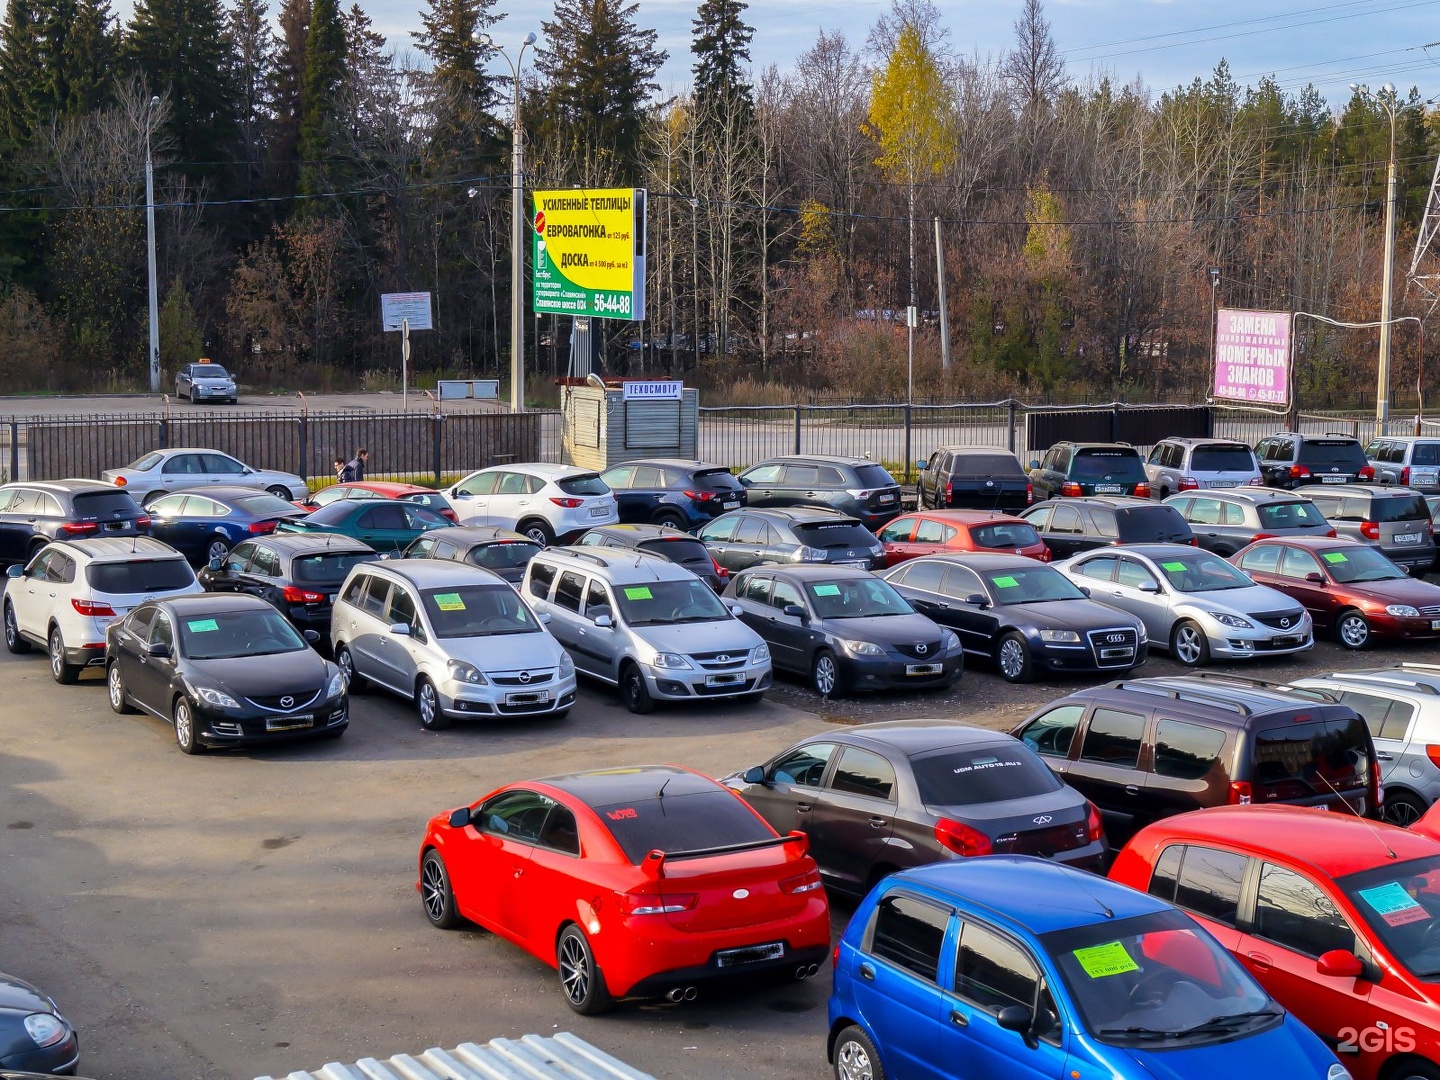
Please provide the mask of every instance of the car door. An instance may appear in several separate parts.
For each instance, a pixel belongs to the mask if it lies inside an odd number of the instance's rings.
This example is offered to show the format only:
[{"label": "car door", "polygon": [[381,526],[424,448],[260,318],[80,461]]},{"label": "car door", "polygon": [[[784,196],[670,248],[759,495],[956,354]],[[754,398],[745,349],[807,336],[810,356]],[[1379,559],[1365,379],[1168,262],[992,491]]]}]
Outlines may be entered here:
[{"label": "car door", "polygon": [[493,494],[488,498],[483,524],[513,529],[520,519],[528,514],[531,503],[535,497],[530,491],[527,474],[512,470],[500,470],[498,474]]},{"label": "car door", "polygon": [[256,542],[247,541],[235,546],[226,556],[218,570],[211,570],[207,567],[202,569],[202,583],[208,591],[219,593],[233,593],[252,590],[245,587],[247,570],[256,549]]},{"label": "car door", "polygon": [[732,573],[741,569],[736,556],[734,536],[742,517],[741,515],[725,515],[703,526],[697,534],[717,563]]},{"label": "car door", "polygon": [[1068,782],[1099,808],[1105,820],[1108,836],[1127,838],[1152,816],[1147,813],[1145,801],[1145,774],[1142,770],[1141,750],[1145,743],[1149,716],[1142,712],[1100,706],[1095,708],[1082,735],[1079,753],[1073,760],[1065,777]]},{"label": "car door", "polygon": [[175,669],[176,634],[171,615],[163,609],[156,609],[155,617],[148,627],[147,646],[166,646],[170,652],[168,656],[151,655],[148,649],[142,646],[137,652],[134,665],[128,672],[122,669],[125,686],[132,696],[160,715],[169,718],[172,714],[169,692]]},{"label": "car door", "polygon": [[766,780],[760,784],[746,785],[739,793],[782,836],[796,829],[809,833],[814,809],[819,797],[824,777],[837,748],[834,742],[819,740],[803,744],[786,752],[764,767]]},{"label": "car door", "polygon": [[354,533],[358,538],[379,552],[394,552],[400,550],[412,535],[408,528],[408,520],[403,506],[386,500],[364,508],[354,518]]},{"label": "car door", "polygon": [[1100,602],[1110,604],[1117,600],[1118,594],[1114,581],[1115,572],[1119,559],[1118,555],[1107,553],[1093,556],[1077,561],[1070,570],[1073,580],[1088,591],[1092,598]]},{"label": "car door", "polygon": [[1056,559],[1067,558],[1102,543],[1097,539],[1087,542],[1084,526],[1079,510],[1073,505],[1060,504],[1053,508],[1044,538]]},{"label": "car door", "polygon": [[773,501],[776,497],[780,479],[784,465],[780,463],[771,463],[758,466],[741,474],[738,478],[743,486],[747,488],[747,505],[756,506],[779,505]]},{"label": "car door", "polygon": [[[581,614],[584,599],[585,575],[568,569],[559,574],[551,602],[555,610],[551,629],[564,634],[562,641],[571,652],[573,660],[578,670],[593,675],[602,674],[602,665],[609,657],[596,654],[596,641],[591,639],[588,632],[590,628]],[[612,678],[608,672],[603,672],[607,678]]]},{"label": "car door", "polygon": [[1134,557],[1121,555],[1118,559],[1115,570],[1112,596],[1096,596],[1106,603],[1133,614],[1145,624],[1147,633],[1152,641],[1168,641],[1171,628],[1171,617],[1165,597],[1166,587],[1144,562]]},{"label": "car door", "polygon": [[959,1074],[953,1062],[939,1056],[939,1026],[945,1022],[946,995],[939,985],[941,966],[948,954],[947,932],[953,921],[949,906],[896,889],[884,896],[876,907],[851,986],[857,1010],[866,1020],[884,1056],[886,1074],[906,1080],[949,1080]]},{"label": "car door", "polygon": [[642,491],[631,491],[631,485],[636,470],[634,465],[620,465],[611,468],[600,474],[602,480],[611,489],[615,496],[618,518],[621,523],[635,523],[649,521],[649,513],[653,507],[647,493]]},{"label": "car door", "polygon": [[[979,576],[969,568],[951,564],[946,567],[937,608],[940,617],[931,616],[935,621],[953,629],[959,637],[963,648],[977,656],[993,657],[1002,617]],[[975,602],[977,597],[984,602]]]},{"label": "car door", "polygon": [[0,489],[0,562],[10,563],[22,561],[26,558],[31,531],[19,521],[9,512],[20,495],[20,490],[13,489]]},{"label": "car door", "polygon": [[897,518],[883,527],[877,536],[885,550],[887,562],[887,566],[894,566],[913,557],[917,554],[911,542],[913,537],[917,521],[914,516],[906,515]]},{"label": "car door", "polygon": [[1076,740],[1086,708],[1077,704],[1062,704],[1048,710],[1027,723],[1016,735],[1042,758],[1051,770],[1063,779],[1068,778],[1075,750],[1078,745]]},{"label": "car door", "polygon": [[949,456],[949,452],[938,450],[933,452],[921,469],[917,484],[917,502],[920,509],[937,506],[939,502],[939,492],[944,483],[940,478],[943,467]]},{"label": "car door", "polygon": [[1226,732],[1222,728],[1165,718],[1162,712],[1157,712],[1149,770],[1145,780],[1147,814],[1154,819],[1228,803],[1229,774],[1223,763],[1231,760],[1233,753],[1228,749]]},{"label": "car door", "polygon": [[[823,636],[813,628],[816,620],[815,613],[797,585],[780,577],[775,577],[769,598],[768,629],[762,635],[771,645],[773,663],[793,672],[807,673],[811,670],[812,657]],[[785,608],[800,608],[804,615],[787,614]]]},{"label": "car door", "polygon": [[21,632],[37,640],[44,640],[48,633],[48,620],[55,596],[55,584],[51,577],[51,566],[60,559],[60,554],[52,548],[47,548],[36,555],[25,568],[15,587],[9,590],[9,599],[16,618],[16,623]]},{"label": "car door", "polygon": [[135,681],[141,675],[139,661],[145,650],[149,637],[150,627],[158,609],[149,604],[141,604],[122,620],[114,635],[114,652],[106,659],[118,666],[122,681],[131,697],[149,707],[150,701],[141,695]]},{"label": "car door", "polygon": [[1224,504],[1217,498],[1206,496],[1197,496],[1192,500],[1188,511],[1182,514],[1189,523],[1200,547],[1211,551],[1223,535],[1220,528],[1224,511]]},{"label": "car door", "polygon": [[1387,787],[1387,810],[1393,810],[1397,804],[1393,799],[1396,789],[1410,786],[1428,772],[1430,746],[1417,744],[1413,749],[1409,745],[1420,702],[1394,696],[1397,691],[1387,688],[1385,697],[1325,686],[1327,691],[1336,695],[1341,702],[1355,710],[1369,729],[1381,770],[1381,780]]},{"label": "car door", "polygon": [[381,653],[381,638],[388,636],[388,624],[384,622],[390,586],[389,580],[372,574],[359,574],[352,578],[342,594],[343,606],[337,606],[332,616],[336,637],[347,642],[356,669],[364,677],[385,680],[385,663]]},{"label": "car door", "polygon": [[[624,642],[617,624],[619,616],[617,607],[606,583],[596,578],[588,578],[584,592],[584,604],[578,629],[580,648],[592,658],[594,672],[613,681],[617,676],[618,665]],[[647,586],[631,586],[640,594],[648,597],[649,591]],[[601,618],[608,618],[609,626],[598,625]]]},{"label": "car door", "polygon": [[206,483],[212,485],[256,486],[251,478],[253,472],[240,461],[228,455],[215,452],[209,452],[201,455]]},{"label": "car door", "polygon": [[446,493],[459,523],[463,525],[482,525],[488,523],[489,504],[499,478],[498,470],[486,470],[474,474],[458,483]]},{"label": "car door", "polygon": [[840,754],[812,811],[811,852],[823,871],[850,892],[862,891],[869,885],[872,872],[879,865],[895,865],[888,850],[897,798],[895,768],[883,755],[862,747],[841,745]]},{"label": "car door", "polygon": [[[376,656],[383,672],[382,681],[401,692],[415,687],[419,668],[419,651],[426,643],[428,639],[419,615],[417,599],[409,587],[398,583],[392,583],[382,620],[388,629],[377,637]],[[393,633],[388,628],[396,625],[405,625],[409,633],[402,635]]]},{"label": "car door", "polygon": [[492,798],[473,811],[471,825],[464,830],[472,850],[467,853],[464,876],[454,879],[452,887],[462,914],[506,936],[521,940],[528,931],[527,912],[532,905],[531,880],[526,878],[536,843],[554,801],[529,789],[511,789]]},{"label": "car door", "polygon": [[728,546],[730,561],[727,565],[732,571],[746,569],[769,560],[768,545],[772,531],[765,519],[755,516],[743,516],[740,521],[733,539]]}]

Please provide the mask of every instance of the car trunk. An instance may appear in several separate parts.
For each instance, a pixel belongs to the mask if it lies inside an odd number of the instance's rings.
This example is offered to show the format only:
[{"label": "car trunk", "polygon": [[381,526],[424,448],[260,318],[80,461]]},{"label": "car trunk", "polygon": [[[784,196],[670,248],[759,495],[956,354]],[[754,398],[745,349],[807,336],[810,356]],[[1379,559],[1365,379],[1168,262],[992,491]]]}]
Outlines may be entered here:
[{"label": "car trunk", "polygon": [[709,853],[692,857],[681,853],[663,859],[654,888],[658,894],[677,902],[666,906],[686,905],[679,911],[666,911],[666,921],[677,930],[697,933],[740,928],[793,917],[805,909],[810,892],[793,892],[781,887],[781,882],[804,878],[814,865],[805,854],[805,844],[788,838],[764,842],[764,846],[706,849]]},{"label": "car trunk", "polygon": [[[165,596],[201,591],[192,570],[183,558],[168,557],[156,559],[141,558],[124,562],[95,562],[86,567],[85,580],[93,591],[89,603],[94,607],[108,607],[115,617],[123,616],[140,603]],[[77,607],[88,602],[78,596],[74,602]],[[96,614],[103,616],[103,610]]]},{"label": "car trunk", "polygon": [[1249,788],[1249,801],[1258,804],[1286,804],[1312,806],[1364,815],[1375,812],[1373,789],[1379,782],[1371,741],[1363,721],[1345,709],[1318,707],[1295,714],[1290,720],[1258,729],[1249,740],[1252,759],[1245,786],[1239,790],[1237,800]]},{"label": "car trunk", "polygon": [[988,510],[1023,508],[1030,504],[1030,480],[1015,458],[1010,454],[976,455],[970,454],[957,461],[957,469],[950,474],[947,483],[948,497],[943,495],[939,501],[952,507]]},{"label": "car trunk", "polygon": [[126,492],[118,491],[112,492],[100,491],[73,495],[73,521],[67,526],[62,526],[62,531],[66,536],[131,535],[143,530],[138,522],[144,517],[148,525],[148,517],[133,497]]},{"label": "car trunk", "polygon": [[862,501],[867,511],[877,513],[891,512],[899,508],[901,494],[900,486],[882,465],[860,465],[854,470],[858,481],[862,486],[862,490],[868,491],[868,496]]}]

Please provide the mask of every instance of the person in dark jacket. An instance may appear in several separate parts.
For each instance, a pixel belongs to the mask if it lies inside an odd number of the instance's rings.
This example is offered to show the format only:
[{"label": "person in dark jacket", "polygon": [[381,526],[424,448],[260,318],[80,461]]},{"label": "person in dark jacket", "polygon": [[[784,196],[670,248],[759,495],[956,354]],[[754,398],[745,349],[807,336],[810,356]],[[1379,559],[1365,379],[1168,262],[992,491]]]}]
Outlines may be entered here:
[{"label": "person in dark jacket", "polygon": [[355,457],[346,464],[346,470],[350,474],[342,479],[351,482],[361,482],[365,480],[365,473],[368,460],[368,452],[364,447],[357,449]]}]

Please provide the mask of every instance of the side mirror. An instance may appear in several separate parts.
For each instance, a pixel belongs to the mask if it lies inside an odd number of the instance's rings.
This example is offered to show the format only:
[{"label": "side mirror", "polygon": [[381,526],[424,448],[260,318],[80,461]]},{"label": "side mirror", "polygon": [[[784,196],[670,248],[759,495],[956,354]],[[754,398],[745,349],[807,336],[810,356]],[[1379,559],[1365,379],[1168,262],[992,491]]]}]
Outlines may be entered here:
[{"label": "side mirror", "polygon": [[1035,1015],[1029,1007],[1017,1004],[1003,1007],[996,1016],[996,1024],[1002,1029],[1030,1035]]},{"label": "side mirror", "polygon": [[394,623],[389,628],[389,633],[396,636],[410,636],[410,628],[407,624],[401,623]]},{"label": "side mirror", "polygon": [[965,598],[965,604],[984,609],[989,607],[989,601],[987,597],[982,594],[971,594]]},{"label": "side mirror", "polygon": [[614,626],[614,621],[611,616],[602,614],[598,616],[594,619],[594,626],[601,628],[609,628]]},{"label": "side mirror", "polygon": [[446,493],[448,497],[453,498],[467,499],[471,497],[469,492],[453,490]]},{"label": "side mirror", "polygon": [[15,564],[8,567],[6,571],[7,578],[21,578],[24,576],[25,568],[23,564]]},{"label": "side mirror", "polygon": [[1082,594],[1086,597],[1091,597],[1091,591],[1090,587],[1081,585],[1082,586],[1077,586]]},{"label": "side mirror", "polygon": [[450,813],[449,824],[451,828],[463,828],[469,825],[472,819],[472,814],[470,808],[466,807],[462,807],[454,810]]},{"label": "side mirror", "polygon": [[1038,459],[1032,459],[1029,463],[1029,468],[1034,469],[1039,469],[1040,463]]},{"label": "side mirror", "polygon": [[1320,584],[1324,584],[1325,580],[1323,573],[1313,571],[1306,574],[1304,580],[1309,583]]},{"label": "side mirror", "polygon": [[306,641],[312,645],[321,640],[321,635],[316,631],[312,629],[308,629],[304,631],[303,635]]},{"label": "side mirror", "polygon": [[732,616],[738,617],[743,614],[743,608],[737,604],[732,603],[727,605],[728,610]]},{"label": "side mirror", "polygon": [[245,467],[242,470],[242,475],[252,475],[254,472],[253,468]]},{"label": "side mirror", "polygon": [[744,783],[753,785],[766,783],[765,769],[761,766],[755,766],[746,770],[742,777]]},{"label": "side mirror", "polygon": [[538,617],[541,624],[544,625],[549,625],[553,620],[553,615],[549,612],[541,612]]},{"label": "side mirror", "polygon": [[1158,583],[1151,581],[1142,583],[1138,588],[1141,592],[1153,594],[1158,594],[1161,590]]},{"label": "side mirror", "polygon": [[915,463],[917,468],[923,470],[928,467],[928,463],[927,459],[917,459]]},{"label": "side mirror", "polygon": [[163,642],[153,642],[147,644],[146,651],[148,656],[156,658],[167,658],[171,656],[171,646]]},{"label": "side mirror", "polygon": [[1338,978],[1358,978],[1362,976],[1364,967],[1360,959],[1354,954],[1346,950],[1336,949],[1322,954],[1316,961],[1316,972],[1323,976]]},{"label": "side mirror", "polygon": [[224,565],[223,560],[217,557],[218,558],[212,558],[207,564],[207,568],[213,572],[218,572],[222,571]]},{"label": "side mirror", "polygon": [[801,605],[793,604],[787,604],[782,609],[782,614],[787,616],[801,619],[805,619],[807,614],[805,609]]}]

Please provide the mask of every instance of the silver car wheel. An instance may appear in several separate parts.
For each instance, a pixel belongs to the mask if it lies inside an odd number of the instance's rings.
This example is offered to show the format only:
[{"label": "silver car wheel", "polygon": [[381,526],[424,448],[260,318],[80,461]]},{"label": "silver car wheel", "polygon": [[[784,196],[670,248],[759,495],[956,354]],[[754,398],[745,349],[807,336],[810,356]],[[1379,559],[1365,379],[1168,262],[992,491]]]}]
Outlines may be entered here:
[{"label": "silver car wheel", "polygon": [[123,711],[125,704],[125,692],[122,678],[117,663],[112,662],[107,673],[107,687],[110,703],[113,710],[118,713]]},{"label": "silver car wheel", "polygon": [[1024,669],[1025,658],[1023,645],[1019,640],[1012,639],[1003,642],[999,651],[998,666],[1001,672],[1007,679],[1014,680],[1019,678]]},{"label": "silver car wheel", "polygon": [[1367,620],[1358,613],[1352,612],[1341,619],[1339,626],[1339,635],[1343,644],[1352,649],[1361,649],[1368,643],[1370,636],[1370,630]]},{"label": "silver car wheel", "polygon": [[438,707],[438,701],[434,687],[428,681],[421,684],[418,693],[418,708],[422,724],[428,727],[433,724]]},{"label": "silver car wheel", "polygon": [[229,546],[225,541],[215,537],[208,546],[206,552],[206,561],[223,560],[229,552]]},{"label": "silver car wheel", "polygon": [[577,936],[567,936],[561,943],[559,958],[559,971],[564,991],[571,1004],[578,1004],[585,1001],[588,994],[591,975],[590,959],[582,941]]},{"label": "silver car wheel", "polygon": [[1183,664],[1192,665],[1198,662],[1203,652],[1204,644],[1201,631],[1192,626],[1183,626],[1176,631],[1175,642],[1175,650],[1176,656]]},{"label": "silver car wheel", "polygon": [[422,900],[428,916],[433,923],[441,922],[446,910],[448,883],[446,882],[444,870],[438,859],[427,859],[424,864],[422,878]]},{"label": "silver car wheel", "polygon": [[837,681],[837,671],[834,658],[827,653],[823,653],[815,660],[813,674],[814,687],[819,694],[828,697],[834,693]]},{"label": "silver car wheel", "polygon": [[841,1080],[873,1080],[874,1068],[866,1049],[856,1041],[846,1040],[840,1048],[836,1058],[837,1074]]}]

